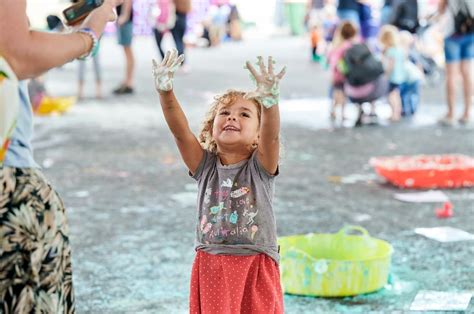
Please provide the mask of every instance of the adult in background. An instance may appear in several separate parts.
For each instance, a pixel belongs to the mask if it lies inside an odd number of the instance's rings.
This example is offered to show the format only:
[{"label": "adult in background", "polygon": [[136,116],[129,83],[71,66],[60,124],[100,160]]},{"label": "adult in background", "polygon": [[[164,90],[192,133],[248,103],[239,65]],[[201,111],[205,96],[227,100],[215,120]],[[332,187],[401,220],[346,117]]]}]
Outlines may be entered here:
[{"label": "adult in background", "polygon": [[124,81],[120,84],[121,85],[112,92],[117,95],[131,94],[134,92],[133,85],[133,76],[135,65],[135,61],[133,52],[132,48],[133,30],[133,0],[124,0],[124,4],[117,7],[117,15],[118,13],[117,24],[118,28],[117,30],[118,38],[118,42],[123,48],[125,59],[126,66],[125,77]]},{"label": "adult in background", "polygon": [[458,121],[461,124],[467,124],[470,119],[470,109],[472,105],[472,79],[471,75],[472,67],[472,59],[474,59],[474,1],[461,0],[455,1],[441,0],[439,4],[439,13],[446,14],[447,24],[444,28],[445,32],[444,48],[446,61],[446,83],[448,110],[446,114],[439,122],[444,125],[452,125],[454,122],[454,117],[456,94],[456,83],[458,74],[461,73],[464,99],[464,110],[463,114]]},{"label": "adult in background", "polygon": [[413,34],[416,32],[419,26],[418,9],[418,0],[392,0],[392,11],[391,15],[389,19],[389,24],[396,26],[400,30],[404,30],[409,32]]},{"label": "adult in background", "polygon": [[165,52],[161,46],[164,35],[174,27],[176,21],[176,17],[174,4],[172,0],[156,0],[151,6],[150,10],[152,22],[154,26],[152,28],[157,46],[162,60],[165,56]]},{"label": "adult in background", "polygon": [[[181,54],[185,55],[184,37],[187,26],[187,14],[191,12],[191,0],[174,0],[175,7],[176,11],[176,19],[175,26],[171,30],[172,35],[174,39],[179,56]],[[184,64],[186,61],[186,57],[181,68],[184,71],[188,71]]]},{"label": "adult in background", "polygon": [[382,25],[388,24],[393,11],[393,4],[394,0],[385,0],[383,6],[381,10],[380,23]]},{"label": "adult in background", "polygon": [[307,3],[305,19],[305,23],[308,27],[309,28],[314,25],[321,26],[323,22],[324,15],[323,11],[326,4],[326,0],[309,0]]},{"label": "adult in background", "polygon": [[340,20],[343,21],[343,20],[350,21],[355,24],[357,28],[360,28],[359,6],[359,1],[355,0],[339,0],[337,7],[337,15]]},{"label": "adult in background", "polygon": [[[95,78],[95,91],[96,99],[102,99],[102,72],[100,63],[99,52],[99,48],[92,58],[93,63],[93,67]],[[78,60],[78,89],[77,96],[80,101],[84,98],[84,90],[86,70],[86,66],[87,60]],[[73,3],[78,3],[80,0],[72,0]]]},{"label": "adult in background", "polygon": [[105,0],[102,6],[92,12],[76,31],[66,34],[49,33],[30,30],[26,10],[26,0],[0,0],[0,55],[9,65],[12,77],[5,79],[13,79],[13,74],[18,78],[19,114],[9,147],[0,169],[0,312],[5,314],[14,313],[75,313],[75,301],[72,281],[71,252],[69,242],[69,232],[63,204],[59,196],[47,181],[33,158],[31,143],[33,129],[31,104],[27,95],[27,84],[25,80],[36,77],[50,69],[64,64],[79,57],[88,57],[96,47],[98,40],[107,22],[115,20],[114,8],[121,0]]},{"label": "adult in background", "polygon": [[359,7],[360,32],[362,37],[366,42],[370,42],[369,46],[372,48],[375,44],[373,42],[377,35],[379,26],[378,23],[374,17],[372,7],[369,1],[359,1],[358,5]]}]

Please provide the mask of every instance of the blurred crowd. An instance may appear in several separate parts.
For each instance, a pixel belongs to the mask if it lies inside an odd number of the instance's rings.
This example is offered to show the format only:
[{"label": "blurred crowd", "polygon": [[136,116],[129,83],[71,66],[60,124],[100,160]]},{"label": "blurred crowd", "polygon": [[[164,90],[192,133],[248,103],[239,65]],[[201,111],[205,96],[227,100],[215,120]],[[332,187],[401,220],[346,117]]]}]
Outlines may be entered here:
[{"label": "blurred crowd", "polygon": [[[447,114],[439,118],[439,123],[446,125],[469,123],[472,97],[471,61],[474,57],[474,1],[462,0],[423,1],[425,6],[429,1],[432,9],[421,12],[418,0],[386,0],[382,2],[362,0],[310,0],[307,5],[305,22],[310,34],[311,52],[311,59],[330,69],[332,75],[331,94],[332,100],[331,119],[337,119],[339,110],[341,120],[346,119],[344,107],[348,101],[359,105],[359,114],[355,126],[377,122],[376,103],[381,98],[386,98],[391,108],[390,121],[397,122],[403,117],[414,115],[420,103],[420,84],[436,85],[445,80],[447,99]],[[464,103],[464,110],[457,120],[455,118],[456,85],[462,86]],[[370,110],[367,114],[363,108],[366,103],[370,104]],[[459,76],[463,84],[457,84]]]},{"label": "blurred crowd", "polygon": [[[273,5],[276,26],[279,15],[285,15],[286,23],[293,35],[309,34],[311,50],[310,59],[331,72],[332,80],[330,91],[332,106],[329,117],[333,120],[346,120],[345,104],[349,102],[358,104],[360,110],[355,126],[379,122],[376,109],[378,100],[387,100],[392,111],[390,121],[395,122],[415,114],[421,102],[420,90],[422,85],[437,86],[445,81],[447,113],[438,119],[443,125],[465,124],[469,122],[472,97],[471,61],[474,57],[474,1],[458,0],[277,0]],[[117,10],[119,17],[115,25],[118,41],[124,52],[124,78],[112,92],[116,95],[134,94],[135,57],[132,48],[133,35],[140,31],[136,26],[145,21],[154,37],[159,54],[163,59],[165,52],[164,41],[165,35],[171,37],[180,55],[185,53],[186,46],[215,47],[224,42],[242,40],[244,31],[252,22],[242,19],[241,10],[247,15],[249,8],[239,1],[219,0],[154,0],[142,1],[126,0]],[[96,98],[102,98],[102,72],[98,52],[93,58]],[[35,108],[39,108],[43,95],[47,95],[41,78],[31,82],[32,97]],[[85,81],[85,61],[78,61],[78,99],[83,98]],[[455,115],[456,91],[457,85],[463,90],[464,109],[461,115]],[[61,20],[56,16],[47,16],[48,28],[55,33],[63,31]],[[190,69],[186,61],[178,71],[185,73]]]}]

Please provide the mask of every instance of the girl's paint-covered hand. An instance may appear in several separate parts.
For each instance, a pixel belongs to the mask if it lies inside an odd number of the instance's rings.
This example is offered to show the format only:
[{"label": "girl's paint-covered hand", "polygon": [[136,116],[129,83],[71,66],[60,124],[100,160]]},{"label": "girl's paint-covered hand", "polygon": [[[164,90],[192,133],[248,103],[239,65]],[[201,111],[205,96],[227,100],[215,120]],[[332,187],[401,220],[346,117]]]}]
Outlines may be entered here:
[{"label": "girl's paint-covered hand", "polygon": [[260,69],[260,75],[254,68],[248,60],[245,67],[250,71],[252,80],[254,80],[258,88],[254,91],[248,93],[244,96],[248,99],[254,98],[261,102],[261,104],[267,108],[269,108],[274,105],[278,104],[279,96],[279,83],[285,74],[286,70],[285,66],[276,76],[274,73],[274,66],[275,62],[270,55],[268,58],[268,69],[266,68],[262,57],[258,56],[258,60],[257,64]]},{"label": "girl's paint-covered hand", "polygon": [[153,64],[152,71],[154,78],[155,82],[155,86],[158,92],[169,91],[173,89],[173,80],[175,71],[180,67],[184,60],[184,56],[183,54],[179,56],[176,48],[166,52],[165,56],[159,65],[155,59],[152,60]]}]

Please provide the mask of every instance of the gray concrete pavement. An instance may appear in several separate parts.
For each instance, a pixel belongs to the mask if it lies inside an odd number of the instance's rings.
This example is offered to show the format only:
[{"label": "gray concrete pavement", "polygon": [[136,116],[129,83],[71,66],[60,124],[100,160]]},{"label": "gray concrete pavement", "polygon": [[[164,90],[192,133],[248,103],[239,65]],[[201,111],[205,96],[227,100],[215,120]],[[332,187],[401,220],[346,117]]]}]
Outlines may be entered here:
[{"label": "gray concrete pavement", "polygon": [[[351,184],[331,183],[327,177],[374,173],[367,161],[374,155],[460,153],[474,155],[474,134],[472,126],[447,128],[436,126],[435,121],[444,111],[442,86],[424,91],[419,116],[395,125],[362,128],[332,127],[327,120],[329,109],[328,100],[329,74],[309,61],[309,48],[306,39],[277,37],[270,39],[229,43],[213,49],[190,49],[188,59],[191,73],[176,75],[176,91],[193,129],[197,131],[212,96],[229,88],[251,89],[251,83],[242,67],[245,61],[259,55],[272,54],[279,64],[286,64],[289,70],[282,84],[282,131],[284,154],[276,187],[275,209],[280,235],[335,232],[345,224],[360,224],[376,237],[389,241],[395,248],[392,260],[392,284],[377,293],[352,298],[328,299],[285,295],[286,313],[406,313],[418,290],[474,291],[472,259],[474,252],[474,242],[440,243],[417,235],[412,231],[417,227],[452,226],[474,233],[474,190],[466,189],[445,191],[454,204],[455,216],[447,220],[440,220],[434,216],[434,204],[407,204],[393,199],[393,194],[400,191],[378,180]],[[134,48],[137,55],[136,95],[113,98],[110,94],[101,102],[89,98],[75,105],[66,115],[59,117],[43,117],[36,120],[36,158],[62,196],[68,209],[73,251],[74,280],[79,313],[183,313],[187,311],[189,277],[193,258],[193,229],[196,186],[188,176],[161,113],[151,77],[150,59],[158,55],[152,38],[137,38]],[[113,38],[104,38],[101,55],[104,72],[105,95],[118,84],[123,72],[122,55]],[[70,64],[48,73],[48,89],[55,95],[69,95],[76,92],[76,64]],[[85,93],[94,96],[92,72]],[[387,104],[379,105],[381,118],[388,114]],[[474,300],[467,311],[474,312]],[[355,109],[351,108],[350,116],[354,117]]]}]

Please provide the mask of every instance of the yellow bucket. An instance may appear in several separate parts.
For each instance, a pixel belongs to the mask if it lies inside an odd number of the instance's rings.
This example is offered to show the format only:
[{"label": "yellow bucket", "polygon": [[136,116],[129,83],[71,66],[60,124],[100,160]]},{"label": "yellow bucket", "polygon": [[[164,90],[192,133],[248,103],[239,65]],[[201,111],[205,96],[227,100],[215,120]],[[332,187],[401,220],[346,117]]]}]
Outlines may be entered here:
[{"label": "yellow bucket", "polygon": [[76,101],[76,97],[72,96],[68,97],[53,97],[45,96],[42,100],[37,109],[36,114],[40,115],[61,114],[69,110]]},{"label": "yellow bucket", "polygon": [[[366,229],[358,226],[346,226],[335,234],[313,234],[288,236],[279,238],[281,259],[280,264],[282,283],[285,293],[300,295],[334,297],[351,296],[375,291],[381,288],[387,283],[390,267],[392,247],[388,242],[370,237]],[[358,231],[361,235],[352,235],[347,233]]]}]

